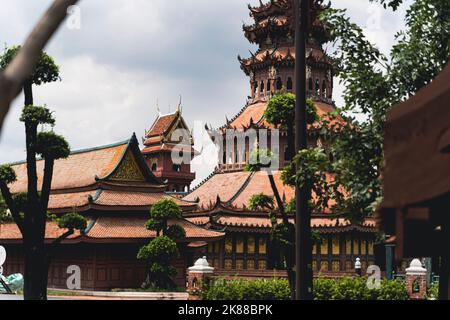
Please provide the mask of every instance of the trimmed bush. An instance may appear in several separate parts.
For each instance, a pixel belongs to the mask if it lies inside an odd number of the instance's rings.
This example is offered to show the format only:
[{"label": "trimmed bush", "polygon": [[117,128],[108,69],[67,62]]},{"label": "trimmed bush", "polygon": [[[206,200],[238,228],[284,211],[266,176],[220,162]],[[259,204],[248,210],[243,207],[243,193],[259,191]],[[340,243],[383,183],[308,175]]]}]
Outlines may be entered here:
[{"label": "trimmed bush", "polygon": [[[354,278],[347,277],[338,279],[319,278],[314,281],[314,300],[409,300],[405,284],[397,280],[393,281],[381,280],[381,289],[369,289],[367,285],[367,277],[362,277]],[[291,294],[288,281],[282,279],[260,280],[231,280],[219,279],[210,283],[204,290],[202,295],[204,300],[290,300]]]},{"label": "trimmed bush", "polygon": [[405,284],[402,282],[396,280],[392,281],[382,280],[380,289],[370,289],[367,285],[367,277],[361,277],[353,278],[346,277],[338,279],[333,279],[319,278],[314,281],[314,299],[317,300],[409,300]]},{"label": "trimmed bush", "polygon": [[288,281],[280,279],[262,280],[231,280],[220,279],[213,281],[207,286],[203,292],[203,299],[206,300],[290,300],[291,294]]}]

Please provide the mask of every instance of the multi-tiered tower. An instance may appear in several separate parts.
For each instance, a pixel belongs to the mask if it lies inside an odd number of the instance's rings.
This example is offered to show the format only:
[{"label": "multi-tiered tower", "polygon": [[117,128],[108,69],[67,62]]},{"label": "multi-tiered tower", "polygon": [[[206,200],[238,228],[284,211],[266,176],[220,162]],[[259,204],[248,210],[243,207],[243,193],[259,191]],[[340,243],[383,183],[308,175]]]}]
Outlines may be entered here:
[{"label": "multi-tiered tower", "polygon": [[[219,129],[224,135],[224,143],[220,157],[219,171],[224,172],[240,171],[245,167],[250,158],[252,142],[242,143],[237,147],[237,137],[224,134],[228,129],[240,131],[241,136],[252,129],[260,133],[262,128],[270,131],[274,129],[280,129],[279,144],[273,152],[279,155],[280,166],[284,167],[290,160],[287,154],[287,132],[282,128],[276,128],[265,120],[264,114],[269,100],[277,91],[284,89],[295,94],[295,32],[293,0],[272,0],[268,3],[255,7],[249,6],[251,16],[254,21],[253,25],[244,25],[243,28],[246,38],[259,46],[258,50],[251,54],[250,58],[245,59],[238,57],[242,69],[250,79],[250,94],[248,103],[238,114]],[[321,116],[334,110],[332,99],[333,87],[333,68],[331,59],[324,51],[323,46],[329,39],[325,26],[319,19],[319,15],[325,8],[321,0],[311,0],[310,17],[310,35],[307,41],[307,71],[308,83],[307,94],[314,102],[319,115]],[[315,146],[320,143],[317,136],[318,124],[309,127],[308,142],[310,146]]]},{"label": "multi-tiered tower", "polygon": [[[276,91],[284,88],[288,91],[293,92],[295,85],[294,67],[295,63],[295,30],[292,0],[272,0],[268,3],[255,7],[249,6],[250,14],[254,21],[253,25],[244,25],[243,29],[246,37],[250,42],[258,45],[259,49],[248,59],[239,58],[243,70],[250,79],[251,95],[252,102],[269,99]],[[319,15],[324,9],[322,1],[314,0],[312,4],[310,13],[311,29],[310,36],[307,41],[307,60],[308,96],[317,101],[332,103],[333,79],[332,62],[323,49],[323,44],[329,40],[324,25],[319,19]]]},{"label": "multi-tiered tower", "polygon": [[[264,114],[270,97],[283,87],[292,93],[295,87],[294,66],[295,62],[293,0],[272,0],[266,4],[260,3],[259,7],[250,7],[250,14],[255,24],[244,26],[245,35],[250,42],[258,44],[258,50],[248,59],[239,58],[243,70],[250,78],[251,94],[247,105],[234,117],[218,130],[210,130],[214,138],[222,138],[214,141],[222,148],[218,169],[183,199],[198,202],[198,210],[185,216],[193,223],[213,229],[226,230],[226,236],[222,244],[208,247],[208,259],[222,275],[240,275],[244,277],[273,277],[277,253],[270,240],[272,222],[267,211],[254,211],[249,208],[253,196],[262,194],[273,197],[274,193],[268,171],[246,172],[245,168],[255,147],[264,148],[261,137],[266,129],[273,141],[274,129],[280,129],[279,145],[275,146],[269,142],[269,148],[280,157],[280,168],[289,160],[285,155],[288,140],[287,131],[282,128],[276,128],[266,121]],[[374,256],[373,248],[375,224],[371,218],[360,225],[353,225],[343,218],[335,218],[329,208],[322,212],[315,212],[311,222],[312,229],[320,234],[321,242],[314,242],[313,267],[315,273],[337,275],[354,273],[353,265],[356,258],[360,258],[364,270],[367,265],[373,264]],[[317,17],[324,8],[321,0],[310,0],[312,4],[310,13],[311,31],[307,47],[308,96],[314,101],[318,114],[322,116],[335,110],[332,102],[333,80],[333,72],[331,60],[321,46],[328,40],[325,27]],[[271,176],[284,203],[288,203],[296,197],[294,188],[283,184],[281,170],[271,170]],[[319,137],[320,123],[308,126],[308,142],[310,146],[326,145],[326,141],[321,142]],[[256,133],[259,139],[255,143],[250,134]],[[284,272],[278,276],[287,276]]]}]

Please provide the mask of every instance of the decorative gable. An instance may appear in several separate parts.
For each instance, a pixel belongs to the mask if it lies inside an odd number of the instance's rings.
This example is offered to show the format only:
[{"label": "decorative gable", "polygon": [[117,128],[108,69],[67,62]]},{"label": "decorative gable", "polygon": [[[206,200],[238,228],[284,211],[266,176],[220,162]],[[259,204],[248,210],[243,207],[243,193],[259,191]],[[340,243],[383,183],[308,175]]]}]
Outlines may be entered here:
[{"label": "decorative gable", "polygon": [[114,173],[110,178],[110,180],[120,181],[124,181],[145,182],[146,180],[144,175],[139,167],[133,154],[129,149],[124,158]]}]

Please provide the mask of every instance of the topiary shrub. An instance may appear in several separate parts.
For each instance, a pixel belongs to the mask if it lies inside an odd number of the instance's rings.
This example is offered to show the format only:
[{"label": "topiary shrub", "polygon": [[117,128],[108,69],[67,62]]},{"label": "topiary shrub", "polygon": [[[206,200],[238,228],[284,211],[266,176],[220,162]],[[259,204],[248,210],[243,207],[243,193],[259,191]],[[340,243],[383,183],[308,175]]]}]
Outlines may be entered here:
[{"label": "topiary shrub", "polygon": [[314,281],[314,299],[317,300],[409,300],[405,284],[397,280],[389,281],[385,279],[381,281],[381,285],[379,289],[370,289],[367,285],[367,277],[355,277],[357,278],[343,277],[345,278],[335,279],[319,278]]},{"label": "topiary shrub", "polygon": [[246,280],[242,279],[234,280],[217,279],[219,280],[211,281],[204,289],[202,295],[204,300],[282,300],[291,300],[291,292],[288,281],[282,279],[260,280]]}]

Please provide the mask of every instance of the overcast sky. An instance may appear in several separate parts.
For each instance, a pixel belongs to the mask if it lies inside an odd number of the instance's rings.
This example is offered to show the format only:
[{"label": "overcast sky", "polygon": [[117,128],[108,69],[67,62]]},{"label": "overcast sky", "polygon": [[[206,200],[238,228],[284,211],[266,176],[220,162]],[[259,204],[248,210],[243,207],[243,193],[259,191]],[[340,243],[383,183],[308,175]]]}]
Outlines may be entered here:
[{"label": "overcast sky", "polygon": [[[34,89],[35,105],[47,104],[55,113],[57,124],[54,131],[65,136],[73,149],[85,148],[118,142],[129,138],[134,131],[140,138],[156,118],[156,101],[164,114],[175,110],[181,94],[184,116],[191,127],[197,121],[204,121],[217,127],[223,124],[227,115],[229,119],[244,106],[249,89],[248,80],[239,67],[236,55],[249,56],[248,50],[256,49],[243,37],[242,22],[250,22],[247,4],[249,0],[88,0],[80,1],[81,15],[81,30],[71,30],[66,24],[62,27],[46,49],[61,67],[62,81]],[[347,8],[350,17],[361,26],[368,27],[366,34],[386,53],[392,44],[395,33],[404,27],[403,18],[407,5],[403,5],[399,13],[394,14],[384,10],[379,6],[370,6],[368,0],[332,0],[334,7]],[[52,0],[0,0],[0,41],[2,45],[20,44]],[[0,163],[24,159],[24,127],[18,120],[23,99],[20,95],[8,116],[0,140]],[[215,165],[196,165],[199,180],[207,176]],[[342,89],[337,83],[334,98],[339,106],[342,102]],[[250,0],[251,4],[256,5],[260,0]]]}]

